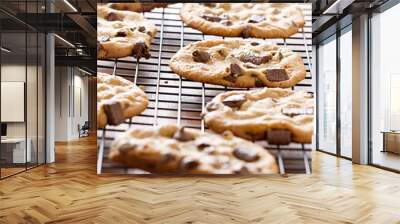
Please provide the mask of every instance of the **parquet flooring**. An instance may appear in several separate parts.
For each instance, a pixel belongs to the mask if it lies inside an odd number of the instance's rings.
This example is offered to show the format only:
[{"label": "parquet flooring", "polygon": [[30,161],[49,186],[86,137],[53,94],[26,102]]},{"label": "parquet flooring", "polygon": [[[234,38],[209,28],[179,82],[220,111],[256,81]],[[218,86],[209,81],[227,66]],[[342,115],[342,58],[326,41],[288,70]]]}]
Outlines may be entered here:
[{"label": "parquet flooring", "polygon": [[1,168],[1,172],[2,178],[4,175],[4,177],[20,172],[25,170],[25,167],[16,167],[18,168],[12,167],[9,167],[5,168]]},{"label": "parquet flooring", "polygon": [[0,223],[158,223],[329,223],[400,223],[400,175],[375,168],[366,166],[353,165],[348,161],[317,152],[313,153],[313,176],[295,175],[287,177],[274,176],[229,178],[206,178],[194,177],[176,178],[170,177],[158,178],[123,176],[96,176],[96,138],[87,138],[77,142],[57,145],[57,163],[43,166],[4,180],[0,182]]}]

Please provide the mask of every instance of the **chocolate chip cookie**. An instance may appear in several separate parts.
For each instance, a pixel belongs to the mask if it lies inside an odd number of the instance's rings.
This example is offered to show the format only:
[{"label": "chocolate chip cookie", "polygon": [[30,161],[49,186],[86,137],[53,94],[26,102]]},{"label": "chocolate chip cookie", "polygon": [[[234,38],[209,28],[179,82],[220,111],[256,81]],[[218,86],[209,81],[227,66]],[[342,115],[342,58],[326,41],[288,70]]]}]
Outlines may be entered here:
[{"label": "chocolate chip cookie", "polygon": [[165,126],[146,128],[132,128],[116,138],[112,144],[109,158],[114,161],[121,163],[129,167],[142,169],[152,173],[191,174],[264,174],[277,173],[277,166],[274,157],[265,149],[259,145],[233,136],[230,132],[226,132],[222,135],[210,133],[203,133],[199,130],[192,129],[181,127],[174,125],[163,125]]},{"label": "chocolate chip cookie", "polygon": [[304,143],[311,143],[313,132],[313,122],[314,100],[312,94],[302,91],[294,91],[286,89],[274,88],[263,88],[249,91],[232,91],[223,93],[218,95],[211,101],[207,103],[204,118],[205,123],[209,128],[218,133],[228,130],[232,131],[235,135],[246,139],[255,140],[267,140],[271,144],[287,144],[291,142]]},{"label": "chocolate chip cookie", "polygon": [[136,86],[131,82],[121,77],[102,73],[97,73],[97,128],[104,128],[106,124],[113,125],[117,125],[123,123],[124,120],[139,114],[146,109],[148,102],[147,98],[143,90]]},{"label": "chocolate chip cookie", "polygon": [[119,58],[129,56],[133,56],[139,59],[143,57],[146,58],[150,58],[150,52],[151,42],[157,32],[156,26],[144,18],[142,14],[134,12],[115,10],[104,5],[97,7],[97,59],[106,59]]},{"label": "chocolate chip cookie", "polygon": [[306,74],[306,70],[302,58],[297,54],[285,47],[272,44],[263,40],[257,39],[221,39],[217,40],[206,40],[192,43],[179,50],[171,59],[170,64],[171,69],[177,74],[191,80],[207,83],[241,88],[262,87],[292,87],[305,78]]},{"label": "chocolate chip cookie", "polygon": [[182,8],[180,16],[187,25],[206,34],[223,36],[240,37],[275,38],[286,38],[298,32],[299,29],[303,27],[305,23],[302,11],[297,4],[289,3],[206,3],[202,4],[198,3],[185,3]]},{"label": "chocolate chip cookie", "polygon": [[146,12],[150,11],[155,8],[162,8],[167,6],[169,4],[167,3],[108,3],[107,6],[113,9],[120,10],[126,10],[136,12]]}]

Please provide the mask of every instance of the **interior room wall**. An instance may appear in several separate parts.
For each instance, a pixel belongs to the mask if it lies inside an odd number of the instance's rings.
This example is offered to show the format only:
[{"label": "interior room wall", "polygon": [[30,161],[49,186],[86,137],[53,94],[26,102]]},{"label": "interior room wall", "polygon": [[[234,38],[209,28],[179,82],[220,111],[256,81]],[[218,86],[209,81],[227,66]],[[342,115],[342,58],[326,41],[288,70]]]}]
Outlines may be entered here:
[{"label": "interior room wall", "polygon": [[89,117],[88,104],[88,77],[83,74],[82,72],[75,68],[67,67],[56,67],[56,90],[55,97],[56,101],[55,110],[56,129],[55,138],[56,141],[70,141],[79,138],[78,125],[82,126],[86,120],[87,122]]},{"label": "interior room wall", "polygon": [[[1,71],[2,78],[1,76],[1,81],[16,81],[25,82],[25,73],[26,75],[25,65],[11,64],[6,64],[1,66],[2,72]],[[27,107],[31,108],[30,110],[37,107],[36,100],[37,102],[36,86],[37,80],[34,78],[28,77],[27,96]],[[7,137],[25,137],[25,122],[7,122]],[[37,113],[27,113],[27,122],[35,122],[35,124],[28,124],[27,129],[28,127],[28,133],[36,133],[36,127]],[[28,64],[27,68],[28,74],[36,73],[36,66],[29,66]],[[43,103],[40,100],[39,103]],[[5,107],[1,110],[6,109]]]},{"label": "interior room wall", "polygon": [[86,121],[88,121],[88,80],[87,76],[82,76],[82,74],[78,69],[78,74],[77,72],[76,74],[77,70],[75,70],[73,85],[73,92],[74,96],[72,96],[74,99],[73,105],[72,112],[73,115],[71,120],[72,124],[70,125],[74,128],[72,128],[72,136],[74,136],[74,138],[79,136],[78,127],[78,125],[82,126],[85,122]]},{"label": "interior room wall", "polygon": [[69,101],[68,103],[69,97],[69,67],[56,67],[55,70],[55,110],[55,141],[67,141],[68,139],[69,127],[68,122],[69,112]]}]

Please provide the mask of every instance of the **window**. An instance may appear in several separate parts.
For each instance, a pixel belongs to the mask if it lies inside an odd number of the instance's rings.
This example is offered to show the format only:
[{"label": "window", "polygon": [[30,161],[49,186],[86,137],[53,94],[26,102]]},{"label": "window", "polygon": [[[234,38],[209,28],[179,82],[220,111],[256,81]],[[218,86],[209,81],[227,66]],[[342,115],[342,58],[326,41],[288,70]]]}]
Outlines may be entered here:
[{"label": "window", "polygon": [[334,35],[323,43],[319,45],[317,52],[318,56],[317,58],[318,62],[318,88],[317,92],[318,96],[318,134],[318,149],[324,151],[332,153],[336,153],[336,108],[336,40]]},{"label": "window", "polygon": [[372,144],[371,148],[370,159],[373,164],[397,170],[400,170],[400,151],[399,147],[400,143],[400,102],[398,97],[400,94],[400,70],[398,56],[400,49],[398,42],[398,29],[393,29],[393,27],[398,27],[398,21],[400,21],[400,4],[397,5],[379,14],[374,14],[371,20],[371,74],[371,95],[370,102],[371,106],[370,117],[372,122],[370,131]]},{"label": "window", "polygon": [[351,25],[342,31],[340,38],[340,51],[339,49],[340,55],[340,155],[345,157],[352,158],[352,34]]},{"label": "window", "polygon": [[[0,24],[0,113],[1,134],[0,155],[0,179],[18,173],[45,163],[45,59],[46,55],[45,50],[45,35],[26,25],[11,14],[7,14],[2,11],[0,17],[10,22]],[[0,1],[0,8],[4,7],[21,16],[27,15],[24,13],[34,13],[39,12],[44,1],[36,1],[27,3],[26,1]]]}]

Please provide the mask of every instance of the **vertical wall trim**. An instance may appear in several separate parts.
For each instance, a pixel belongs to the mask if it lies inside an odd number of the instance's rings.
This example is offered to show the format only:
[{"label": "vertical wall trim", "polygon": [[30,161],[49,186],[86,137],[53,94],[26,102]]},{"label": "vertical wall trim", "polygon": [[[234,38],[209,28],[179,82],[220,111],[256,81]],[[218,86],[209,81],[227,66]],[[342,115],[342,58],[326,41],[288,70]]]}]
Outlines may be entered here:
[{"label": "vertical wall trim", "polygon": [[315,145],[314,148],[317,149],[319,148],[318,137],[318,115],[319,117],[318,109],[319,111],[318,104],[318,62],[317,64],[318,56],[318,45],[313,45],[312,52],[313,55],[312,60],[313,78],[312,76],[313,81],[314,91],[314,96],[315,103],[314,101],[315,112],[314,135],[314,141],[313,141]]},{"label": "vertical wall trim", "polygon": [[[1,85],[2,71],[1,73],[2,67],[2,53],[0,50],[0,125],[2,124],[1,119],[1,108],[2,110],[1,105]],[[3,144],[0,144],[0,179],[2,179],[2,175],[1,170],[2,170],[1,157],[2,159],[1,154],[2,149],[1,146]],[[1,33],[2,27],[2,23],[0,23],[0,49],[2,46],[2,31]]]},{"label": "vertical wall trim", "polygon": [[363,14],[353,20],[352,51],[353,49],[352,62],[353,67],[352,70],[353,74],[352,85],[352,93],[353,97],[352,104],[353,109],[352,114],[352,162],[360,164],[368,164],[368,85],[368,53],[369,49],[368,42],[368,14]]},{"label": "vertical wall trim", "polygon": [[372,14],[373,13],[369,12],[368,17],[368,67],[368,96],[368,154],[367,156],[368,160],[368,164],[373,164],[373,159],[372,130],[372,82],[371,84],[372,78],[372,62],[371,58],[372,54],[372,31],[371,24]]},{"label": "vertical wall trim", "polygon": [[54,49],[55,45],[54,40],[54,35],[50,32],[46,37],[46,58],[47,64],[46,68],[47,72],[46,77],[46,119],[47,123],[46,124],[46,141],[47,145],[46,150],[46,163],[50,163],[55,161],[55,146],[54,142],[55,130],[55,69],[54,64],[55,66],[55,60],[54,55],[55,57]]},{"label": "vertical wall trim", "polygon": [[72,117],[75,118],[75,71],[74,67],[71,67],[72,73],[71,78],[72,78],[71,82],[72,82],[71,92],[72,94],[71,99],[72,105],[69,106],[72,107]]},{"label": "vertical wall trim", "polygon": [[[28,166],[27,167],[28,155],[27,151],[28,145],[28,140],[27,142],[28,134],[28,128],[27,109],[27,94],[28,68],[28,27],[26,23],[25,26],[25,74],[24,93],[24,113],[25,133],[25,170],[27,170]],[[25,5],[25,11],[26,13],[27,11],[27,2]],[[25,22],[27,19],[27,14],[25,13]]]},{"label": "vertical wall trim", "polygon": [[[39,163],[39,34],[40,33],[36,32],[36,75],[36,167]],[[38,3],[37,6],[37,12],[39,12],[38,9]]]},{"label": "vertical wall trim", "polygon": [[341,155],[341,109],[340,105],[341,101],[341,96],[340,92],[341,92],[340,88],[341,78],[341,73],[340,52],[340,40],[341,34],[338,26],[338,28],[336,34],[336,155],[340,157]]}]

